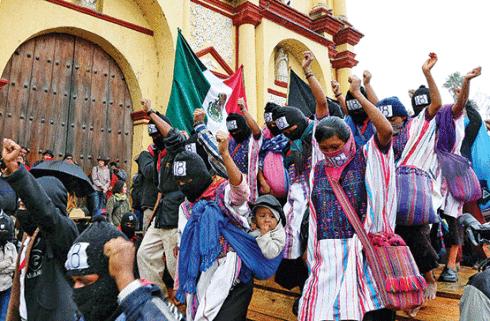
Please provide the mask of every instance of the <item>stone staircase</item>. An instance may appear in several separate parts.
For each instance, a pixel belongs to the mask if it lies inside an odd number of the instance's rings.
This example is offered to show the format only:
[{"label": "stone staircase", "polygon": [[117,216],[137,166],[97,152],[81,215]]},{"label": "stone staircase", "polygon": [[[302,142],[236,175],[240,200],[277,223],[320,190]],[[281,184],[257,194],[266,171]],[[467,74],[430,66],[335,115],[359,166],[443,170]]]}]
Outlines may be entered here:
[{"label": "stone staircase", "polygon": [[[288,290],[280,286],[271,279],[264,281],[255,280],[254,294],[249,309],[247,317],[249,321],[292,321],[297,320],[292,311],[292,307],[293,303],[300,295],[299,289]],[[397,313],[397,321],[413,320],[420,321],[459,321],[459,301],[463,293],[464,285],[468,282],[468,278],[477,272],[475,270],[467,267],[462,267],[459,273],[459,283],[447,283],[439,282],[438,287],[437,298],[429,302],[426,306],[422,308],[414,319],[408,317],[405,313],[401,312]],[[442,271],[441,266],[436,273],[437,278]]]}]

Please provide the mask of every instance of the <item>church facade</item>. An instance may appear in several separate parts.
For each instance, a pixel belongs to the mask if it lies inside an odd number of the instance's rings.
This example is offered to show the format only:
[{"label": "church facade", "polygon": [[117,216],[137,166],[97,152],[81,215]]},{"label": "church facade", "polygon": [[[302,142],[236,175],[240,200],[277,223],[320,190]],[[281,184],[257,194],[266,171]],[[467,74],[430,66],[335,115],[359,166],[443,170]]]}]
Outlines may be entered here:
[{"label": "church facade", "polygon": [[69,152],[87,170],[103,155],[114,160],[119,159],[123,167],[130,170],[135,155],[150,143],[144,124],[148,122],[138,103],[143,97],[152,99],[155,109],[165,112],[172,84],[175,43],[179,27],[203,63],[219,77],[226,78],[242,64],[249,108],[259,122],[263,123],[263,107],[269,100],[282,104],[286,101],[290,67],[302,76],[301,63],[303,50],[311,50],[318,59],[312,68],[325,91],[331,96],[330,80],[339,81],[344,92],[349,88],[347,81],[351,68],[357,64],[354,48],[363,35],[352,26],[347,19],[346,0],[34,0],[0,0],[0,136],[12,138],[31,149],[30,160],[39,159],[42,152],[48,149],[54,151],[58,158]]}]

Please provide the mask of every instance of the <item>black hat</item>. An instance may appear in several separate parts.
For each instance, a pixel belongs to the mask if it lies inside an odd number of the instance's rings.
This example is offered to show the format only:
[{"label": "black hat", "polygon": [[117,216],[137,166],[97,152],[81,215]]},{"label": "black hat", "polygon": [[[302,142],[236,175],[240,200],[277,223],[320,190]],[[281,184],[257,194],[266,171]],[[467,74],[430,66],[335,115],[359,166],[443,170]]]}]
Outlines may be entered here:
[{"label": "black hat", "polygon": [[280,203],[277,199],[277,198],[269,194],[265,195],[263,195],[257,198],[255,202],[256,203],[249,203],[249,207],[250,207],[253,213],[254,216],[256,211],[259,207],[265,207],[271,210],[271,211],[279,222],[280,221],[285,227],[286,221],[286,220],[283,209]]},{"label": "black hat", "polygon": [[111,224],[104,222],[94,222],[81,234],[77,238],[69,250],[65,264],[68,276],[76,276],[94,274],[108,273],[108,257],[104,255],[104,245],[110,240],[119,237],[127,238]]},{"label": "black hat", "polygon": [[49,156],[54,157],[54,155],[53,151],[48,149],[49,150],[45,150],[42,154],[43,156],[46,155],[51,155]]},{"label": "black hat", "polygon": [[66,153],[64,156],[63,160],[65,160],[70,157],[73,159],[73,157],[72,153]]}]

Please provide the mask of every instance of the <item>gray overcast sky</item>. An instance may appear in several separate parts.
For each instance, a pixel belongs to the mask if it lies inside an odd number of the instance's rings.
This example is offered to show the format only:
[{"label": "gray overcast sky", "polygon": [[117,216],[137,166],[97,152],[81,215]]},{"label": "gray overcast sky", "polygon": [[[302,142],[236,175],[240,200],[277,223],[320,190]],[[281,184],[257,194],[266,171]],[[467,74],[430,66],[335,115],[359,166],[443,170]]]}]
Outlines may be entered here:
[{"label": "gray overcast sky", "polygon": [[490,1],[486,0],[413,0],[409,1],[389,0],[346,0],[348,20],[365,35],[355,49],[359,63],[352,72],[361,77],[363,70],[368,69],[373,73],[372,83],[380,99],[389,96],[398,96],[409,109],[410,104],[407,92],[412,88],[416,89],[421,84],[426,83],[421,70],[421,66],[431,51],[438,54],[439,61],[433,69],[433,74],[441,92],[444,103],[452,103],[452,97],[442,85],[449,74],[456,71],[465,74],[474,67],[482,66],[482,75],[472,81],[470,96],[476,98],[482,94],[490,95]]}]

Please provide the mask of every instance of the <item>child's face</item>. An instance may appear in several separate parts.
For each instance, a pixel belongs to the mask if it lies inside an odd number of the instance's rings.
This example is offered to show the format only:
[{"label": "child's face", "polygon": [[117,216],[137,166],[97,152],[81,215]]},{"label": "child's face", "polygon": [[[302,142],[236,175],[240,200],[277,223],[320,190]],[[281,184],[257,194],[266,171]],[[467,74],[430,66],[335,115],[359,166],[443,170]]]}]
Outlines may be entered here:
[{"label": "child's face", "polygon": [[270,209],[269,209],[265,207],[259,207],[256,211],[255,216],[256,220],[256,224],[258,228],[262,233],[266,233],[275,229],[278,223],[278,221],[274,216]]}]

